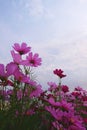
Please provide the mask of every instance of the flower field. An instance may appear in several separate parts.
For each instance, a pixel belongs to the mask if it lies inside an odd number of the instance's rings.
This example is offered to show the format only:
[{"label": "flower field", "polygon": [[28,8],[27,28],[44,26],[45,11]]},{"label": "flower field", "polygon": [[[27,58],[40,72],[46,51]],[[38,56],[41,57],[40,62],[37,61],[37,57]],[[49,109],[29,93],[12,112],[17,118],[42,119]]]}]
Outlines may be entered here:
[{"label": "flower field", "polygon": [[75,89],[71,92],[70,93],[69,88],[67,85],[63,85],[62,82],[62,78],[66,77],[66,73],[65,75],[62,69],[57,69],[53,70],[53,72],[54,76],[58,77],[58,85],[54,82],[50,82],[48,81],[47,85],[49,86],[47,90],[43,90],[41,85],[32,79],[32,69],[41,65],[42,61],[42,59],[40,58],[38,53],[33,54],[32,50],[31,52],[31,47],[28,47],[26,43],[18,44],[20,43],[15,43],[13,46],[13,50],[11,50],[11,54],[13,59],[11,62],[6,65],[0,63],[0,130],[86,130],[87,128],[87,91],[82,89],[81,87],[73,88]]}]

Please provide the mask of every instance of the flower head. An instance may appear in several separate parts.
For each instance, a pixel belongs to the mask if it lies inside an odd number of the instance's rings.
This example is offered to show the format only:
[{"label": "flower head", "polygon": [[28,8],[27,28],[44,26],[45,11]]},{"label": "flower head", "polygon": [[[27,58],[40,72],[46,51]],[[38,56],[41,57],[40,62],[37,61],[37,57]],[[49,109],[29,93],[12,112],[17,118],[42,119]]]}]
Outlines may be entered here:
[{"label": "flower head", "polygon": [[32,52],[30,53],[29,54],[26,58],[27,59],[23,61],[22,64],[25,65],[29,66],[36,67],[40,65],[41,65],[41,58],[38,57],[40,56],[36,53],[35,52],[34,56]]},{"label": "flower head", "polygon": [[60,69],[55,69],[53,72],[53,73],[61,78],[65,77],[67,75],[64,75],[62,70]]},{"label": "flower head", "polygon": [[13,86],[13,84],[9,79],[8,77],[14,74],[15,72],[18,68],[18,67],[15,63],[11,62],[12,63],[8,63],[5,67],[4,64],[0,64],[0,85],[6,86],[7,85]]},{"label": "flower head", "polygon": [[7,72],[6,76],[7,75],[8,76],[13,75],[16,71],[17,69],[18,71],[18,65],[13,62],[9,62],[11,63],[7,64],[6,68]]},{"label": "flower head", "polygon": [[39,97],[43,91],[41,87],[41,85],[37,85],[37,86],[30,94],[31,99],[33,97]]},{"label": "flower head", "polygon": [[67,85],[62,85],[62,90],[64,93],[69,92],[69,89]]},{"label": "flower head", "polygon": [[52,91],[57,89],[58,87],[56,83],[54,82],[48,82],[47,84],[51,87],[47,89],[49,90],[47,91]]},{"label": "flower head", "polygon": [[23,42],[20,46],[19,43],[15,43],[13,47],[15,51],[16,51],[21,55],[28,53],[30,51],[31,47],[27,47],[27,44]]},{"label": "flower head", "polygon": [[23,73],[18,70],[14,73],[14,75],[15,79],[19,81],[20,82],[25,83],[29,83],[30,81],[30,77],[28,77],[28,76],[23,74]]},{"label": "flower head", "polygon": [[15,63],[11,62],[7,64],[5,68],[4,64],[0,64],[0,78],[5,78],[15,73],[15,72],[18,68],[18,67]]}]

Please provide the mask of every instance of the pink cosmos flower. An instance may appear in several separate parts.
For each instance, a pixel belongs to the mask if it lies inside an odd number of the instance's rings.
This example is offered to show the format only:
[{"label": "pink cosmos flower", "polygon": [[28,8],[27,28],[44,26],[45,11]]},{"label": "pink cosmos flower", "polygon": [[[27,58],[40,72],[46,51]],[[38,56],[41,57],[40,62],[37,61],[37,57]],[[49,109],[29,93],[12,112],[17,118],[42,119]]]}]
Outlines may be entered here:
[{"label": "pink cosmos flower", "polygon": [[83,95],[85,96],[82,96],[82,100],[85,101],[87,101],[87,95]]},{"label": "pink cosmos flower", "polygon": [[73,96],[78,97],[82,94],[81,93],[77,91],[75,91],[71,93]]},{"label": "pink cosmos flower", "polygon": [[22,64],[28,66],[36,67],[40,65],[41,65],[41,58],[38,57],[40,56],[36,53],[35,52],[34,56],[32,52],[30,53],[29,54],[26,58],[27,59],[23,61]]},{"label": "pink cosmos flower", "polygon": [[7,64],[5,68],[4,64],[0,64],[0,78],[5,78],[15,73],[15,72],[18,68],[18,67],[15,63],[11,62],[12,63]]},{"label": "pink cosmos flower", "polygon": [[22,61],[21,55],[19,53],[15,53],[13,49],[11,52],[11,53],[13,60],[15,63],[20,64]]},{"label": "pink cosmos flower", "polygon": [[53,73],[61,78],[65,77],[67,75],[64,75],[62,70],[61,69],[57,70],[59,69],[55,69],[53,72]]},{"label": "pink cosmos flower", "polygon": [[2,64],[0,64],[0,81],[1,79],[0,85],[6,86],[7,85],[13,86],[13,82],[8,79],[9,76],[13,75],[18,68],[17,64],[16,64],[12,62],[8,64],[7,63],[6,67]]},{"label": "pink cosmos flower", "polygon": [[74,89],[76,91],[85,91],[80,87],[79,86]]},{"label": "pink cosmos flower", "polygon": [[48,101],[51,105],[56,106],[64,110],[65,111],[72,111],[73,109],[72,104],[67,102],[63,100],[60,102],[55,102],[55,101],[51,96]]},{"label": "pink cosmos flower", "polygon": [[52,96],[48,99],[46,100],[53,106],[59,107],[60,106],[60,102],[56,102],[54,98]]},{"label": "pink cosmos flower", "polygon": [[37,86],[37,82],[31,79],[29,81],[29,86],[36,88],[35,87]]},{"label": "pink cosmos flower", "polygon": [[28,76],[23,74],[23,73],[18,70],[14,73],[14,75],[16,80],[18,80],[20,82],[25,83],[29,83],[30,81],[30,77],[28,77]]},{"label": "pink cosmos flower", "polygon": [[11,63],[7,64],[6,68],[7,74],[5,75],[9,76],[14,74],[18,69],[18,65],[13,62],[9,62]]},{"label": "pink cosmos flower", "polygon": [[27,47],[27,44],[23,42],[21,45],[19,43],[15,43],[13,47],[15,51],[16,51],[21,55],[28,53],[30,51],[31,47]]},{"label": "pink cosmos flower", "polygon": [[69,92],[69,89],[67,85],[62,85],[61,88],[62,86],[62,90],[64,93]]},{"label": "pink cosmos flower", "polygon": [[[59,128],[56,130],[60,130],[58,129],[61,128],[64,130],[79,130],[77,129],[82,130],[86,130],[83,124],[82,118],[81,120],[79,117],[80,116],[75,115],[74,111],[71,111],[71,110],[67,112],[62,110],[60,110],[50,106],[46,106],[45,109],[54,117],[55,121],[57,124],[53,123],[53,125],[55,128]],[[73,129],[74,128],[76,129]]]},{"label": "pink cosmos flower", "polygon": [[60,103],[60,108],[64,110],[65,111],[73,111],[74,109],[72,105],[72,103],[68,103],[67,101],[62,100]]},{"label": "pink cosmos flower", "polygon": [[52,91],[57,89],[58,87],[58,85],[54,82],[48,82],[47,84],[51,87],[47,89],[49,90],[47,91]]},{"label": "pink cosmos flower", "polygon": [[46,106],[45,109],[49,112],[50,112],[53,117],[57,120],[61,120],[61,118],[63,114],[64,113],[60,110],[59,109],[55,109],[55,108],[50,106]]},{"label": "pink cosmos flower", "polygon": [[33,97],[39,97],[43,91],[41,87],[41,85],[36,85],[38,86],[34,89],[36,90],[33,90],[30,94],[31,99]]}]

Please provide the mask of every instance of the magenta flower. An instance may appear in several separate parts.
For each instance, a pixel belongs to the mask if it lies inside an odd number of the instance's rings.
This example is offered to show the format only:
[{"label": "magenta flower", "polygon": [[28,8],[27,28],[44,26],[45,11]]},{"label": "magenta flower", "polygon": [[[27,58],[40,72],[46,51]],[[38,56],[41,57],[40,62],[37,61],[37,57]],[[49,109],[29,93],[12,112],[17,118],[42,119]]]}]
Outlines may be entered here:
[{"label": "magenta flower", "polygon": [[55,109],[55,108],[50,106],[46,106],[45,109],[57,120],[61,120],[62,116],[63,116],[63,112],[61,110],[57,109]]},{"label": "magenta flower", "polygon": [[[49,106],[46,106],[45,109],[54,117],[55,121],[55,123],[53,121],[53,125],[56,129],[57,127],[58,129],[59,130],[60,127],[61,128],[64,130],[79,130],[77,129],[82,130],[86,130],[83,124],[82,118],[81,120],[79,117],[80,116],[75,115],[74,111],[71,111],[71,110],[67,112],[68,111],[59,110],[59,108],[57,109],[53,107]],[[58,124],[55,124],[56,122]],[[74,128],[76,129],[73,129]]]},{"label": "magenta flower", "polygon": [[29,83],[30,81],[30,77],[28,77],[28,76],[23,74],[23,73],[18,70],[14,73],[14,75],[15,79],[19,81],[20,82],[25,83]]},{"label": "magenta flower", "polygon": [[80,87],[79,86],[74,89],[76,91],[85,91]]},{"label": "magenta flower", "polygon": [[29,85],[29,86],[36,87],[37,86],[37,82],[31,79],[30,78]]},{"label": "magenta flower", "polygon": [[61,69],[57,70],[59,69],[55,69],[53,72],[53,73],[61,78],[65,77],[67,75],[64,75],[62,70]]},{"label": "magenta flower", "polygon": [[5,78],[15,73],[15,72],[18,68],[18,67],[15,63],[11,62],[12,63],[7,64],[5,68],[4,64],[0,64],[0,78]]},{"label": "magenta flower", "polygon": [[0,64],[0,78],[3,77],[7,76],[6,75],[5,68],[4,64]]},{"label": "magenta flower", "polygon": [[64,93],[69,92],[69,89],[67,85],[62,85],[61,88],[62,86],[62,90]]},{"label": "magenta flower", "polygon": [[2,64],[0,64],[0,81],[1,79],[0,85],[6,86],[7,85],[13,86],[13,82],[8,79],[9,76],[13,75],[18,68],[18,66],[14,63],[12,62],[8,64],[7,63],[6,67]]},{"label": "magenta flower", "polygon": [[65,111],[72,111],[73,109],[72,104],[67,102],[63,100],[61,102],[55,101],[56,100],[52,97],[50,97],[47,101],[53,106],[59,107],[60,108],[64,110]]},{"label": "magenta flower", "polygon": [[12,49],[11,53],[13,60],[15,63],[20,64],[22,61],[21,55],[19,53],[15,53]]},{"label": "magenta flower", "polygon": [[6,68],[7,74],[5,75],[9,76],[14,74],[18,69],[18,65],[12,62],[8,63],[10,64],[7,64]]},{"label": "magenta flower", "polygon": [[52,106],[59,107],[60,106],[60,102],[56,102],[54,98],[52,96],[48,99],[47,100]]},{"label": "magenta flower", "polygon": [[58,85],[54,82],[48,82],[47,84],[51,87],[47,89],[49,90],[47,91],[52,91],[57,89],[58,87]]},{"label": "magenta flower", "polygon": [[78,97],[81,95],[81,92],[75,91],[71,93],[73,96]]},{"label": "magenta flower", "polygon": [[29,54],[26,58],[27,59],[23,61],[22,64],[28,66],[36,67],[40,65],[41,65],[41,58],[38,57],[40,56],[36,53],[35,52],[34,56],[32,52],[30,53]]},{"label": "magenta flower", "polygon": [[82,96],[82,100],[85,101],[87,101],[87,95],[83,95],[85,96]]},{"label": "magenta flower", "polygon": [[68,103],[67,101],[62,100],[60,103],[60,108],[64,110],[65,111],[73,111],[74,109],[72,105],[72,103]]},{"label": "magenta flower", "polygon": [[36,90],[33,90],[30,94],[31,99],[33,97],[39,97],[43,91],[41,87],[41,85],[36,85],[38,86],[34,89]]},{"label": "magenta flower", "polygon": [[27,44],[23,42],[21,45],[19,43],[15,43],[13,47],[15,51],[16,51],[21,55],[28,53],[30,51],[31,47],[27,47]]}]

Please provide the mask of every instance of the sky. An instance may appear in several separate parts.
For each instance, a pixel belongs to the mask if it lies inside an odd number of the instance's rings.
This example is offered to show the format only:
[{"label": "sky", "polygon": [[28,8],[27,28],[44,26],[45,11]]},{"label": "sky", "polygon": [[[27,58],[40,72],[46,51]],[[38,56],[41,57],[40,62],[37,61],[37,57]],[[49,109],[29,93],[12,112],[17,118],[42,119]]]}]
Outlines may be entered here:
[{"label": "sky", "polygon": [[46,90],[48,87],[47,82],[51,82],[50,81],[58,83],[58,78],[53,74],[53,70],[57,68],[58,69],[62,69],[67,76],[63,79],[62,80],[62,84],[66,84],[71,88],[69,89],[74,89],[74,87],[80,86],[85,89],[87,89],[87,35],[87,0],[0,0],[0,63],[4,63],[5,64],[11,61],[11,57],[10,50],[12,50],[12,47],[14,43],[19,43],[26,42],[28,46],[31,46],[33,54],[34,53],[39,53],[39,55],[42,59],[42,64],[39,68],[34,68],[35,75],[37,76],[38,83],[40,83]]}]

